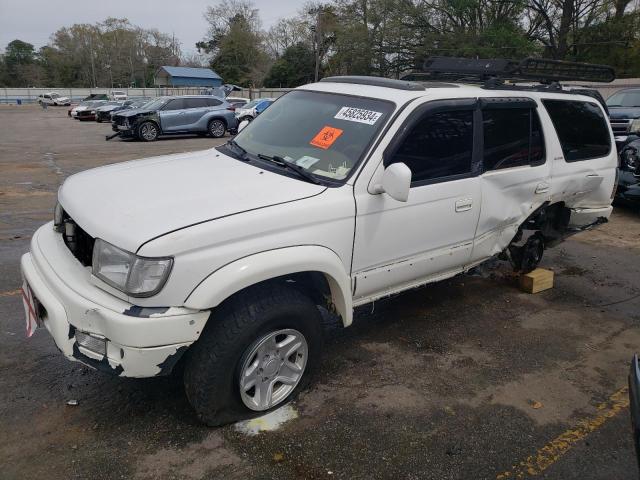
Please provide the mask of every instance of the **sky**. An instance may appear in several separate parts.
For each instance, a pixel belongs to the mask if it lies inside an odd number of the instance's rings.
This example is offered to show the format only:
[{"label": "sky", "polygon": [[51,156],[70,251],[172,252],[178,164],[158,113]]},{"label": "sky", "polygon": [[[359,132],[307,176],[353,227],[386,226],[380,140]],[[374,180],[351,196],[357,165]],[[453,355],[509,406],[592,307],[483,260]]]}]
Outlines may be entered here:
[{"label": "sky", "polygon": [[[94,23],[102,21],[108,17],[127,18],[133,24],[145,28],[156,28],[162,32],[175,35],[181,43],[182,52],[186,54],[195,52],[195,43],[203,38],[208,27],[202,15],[207,6],[218,4],[220,0],[35,0],[0,0],[0,52],[11,40],[18,39],[34,44],[36,49],[48,43],[50,35],[60,28],[77,23]],[[295,15],[307,0],[254,0],[254,4],[260,11],[263,26],[267,28],[275,23],[279,18]]]}]

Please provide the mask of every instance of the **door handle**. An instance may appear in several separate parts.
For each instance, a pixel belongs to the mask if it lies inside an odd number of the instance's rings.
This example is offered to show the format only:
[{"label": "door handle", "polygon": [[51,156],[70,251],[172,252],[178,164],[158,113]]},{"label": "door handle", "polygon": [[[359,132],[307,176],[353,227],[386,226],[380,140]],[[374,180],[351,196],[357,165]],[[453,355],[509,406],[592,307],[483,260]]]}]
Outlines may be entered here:
[{"label": "door handle", "polygon": [[466,198],[464,199],[460,199],[455,202],[455,211],[458,212],[462,212],[466,211],[471,210],[472,206],[473,203],[471,198]]},{"label": "door handle", "polygon": [[549,191],[550,187],[549,183],[543,182],[538,184],[537,185],[535,189],[535,194],[541,194],[546,193]]}]

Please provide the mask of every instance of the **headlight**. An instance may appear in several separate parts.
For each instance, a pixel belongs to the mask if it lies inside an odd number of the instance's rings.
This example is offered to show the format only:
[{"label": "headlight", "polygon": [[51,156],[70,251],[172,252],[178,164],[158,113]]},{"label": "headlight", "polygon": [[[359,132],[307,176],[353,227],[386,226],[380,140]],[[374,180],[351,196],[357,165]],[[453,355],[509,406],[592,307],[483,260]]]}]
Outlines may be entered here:
[{"label": "headlight", "polygon": [[623,167],[629,170],[634,173],[640,173],[639,166],[640,168],[640,160],[637,149],[633,147],[628,147],[622,150],[621,156]]},{"label": "headlight", "polygon": [[152,296],[159,292],[167,281],[174,260],[170,257],[154,258],[141,257],[114,246],[100,239],[96,239],[93,252],[92,271],[95,276],[111,286],[133,297],[147,297]]},{"label": "headlight", "polygon": [[640,134],[640,119],[635,119],[633,120],[632,121],[629,129],[629,133],[631,133]]}]

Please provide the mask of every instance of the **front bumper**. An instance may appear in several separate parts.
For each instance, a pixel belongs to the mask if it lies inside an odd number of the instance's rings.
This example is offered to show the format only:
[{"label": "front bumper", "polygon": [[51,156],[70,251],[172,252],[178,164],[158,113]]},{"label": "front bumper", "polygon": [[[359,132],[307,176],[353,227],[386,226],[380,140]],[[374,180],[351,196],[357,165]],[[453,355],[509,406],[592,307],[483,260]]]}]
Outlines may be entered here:
[{"label": "front bumper", "polygon": [[[90,283],[91,272],[76,260],[50,223],[40,228],[34,235],[31,244],[31,252],[24,255],[21,260],[22,274],[46,312],[43,319],[43,324],[52,336],[56,345],[68,359],[117,375],[127,377],[148,377],[168,374],[184,352],[199,336],[209,316],[209,311],[198,311],[180,307],[160,308],[141,308],[119,299]],[[81,346],[76,339],[76,332],[89,333],[106,341],[106,355],[97,354]]]},{"label": "front bumper", "polygon": [[618,187],[616,193],[616,200],[622,203],[633,204],[640,206],[640,177],[627,170],[620,169],[619,174]]},{"label": "front bumper", "polygon": [[637,461],[640,468],[640,367],[637,355],[634,355],[632,361],[628,380],[629,384],[630,409],[632,425],[632,429]]},{"label": "front bumper", "polygon": [[135,126],[128,125],[128,126],[117,125],[115,122],[112,122],[112,129],[114,132],[118,132],[122,137],[134,137],[135,135]]}]

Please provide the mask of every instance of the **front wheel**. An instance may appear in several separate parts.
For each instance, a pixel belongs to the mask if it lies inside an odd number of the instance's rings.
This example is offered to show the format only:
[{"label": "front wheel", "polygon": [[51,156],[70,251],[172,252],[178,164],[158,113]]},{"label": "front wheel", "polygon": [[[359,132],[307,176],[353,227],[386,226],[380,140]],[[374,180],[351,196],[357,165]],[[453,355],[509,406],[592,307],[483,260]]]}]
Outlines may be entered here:
[{"label": "front wheel", "polygon": [[226,125],[223,121],[218,119],[213,119],[215,120],[210,121],[208,125],[208,131],[212,138],[219,138],[223,137],[226,131]]},{"label": "front wheel", "polygon": [[152,122],[144,122],[139,126],[137,135],[139,139],[146,142],[150,142],[154,141],[158,138],[159,134],[158,128],[156,124]]},{"label": "front wheel", "polygon": [[200,339],[191,347],[186,360],[184,380],[187,397],[200,419],[208,425],[215,426],[266,413],[294,397],[307,383],[313,371],[319,364],[322,347],[321,317],[318,309],[310,299],[296,289],[283,283],[252,287],[235,295],[214,310]]}]

